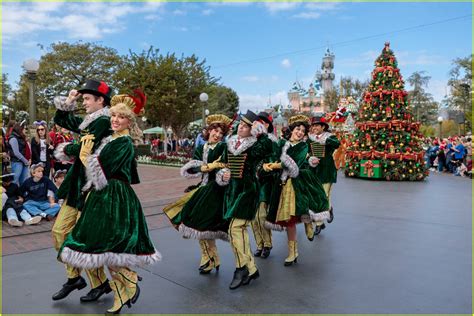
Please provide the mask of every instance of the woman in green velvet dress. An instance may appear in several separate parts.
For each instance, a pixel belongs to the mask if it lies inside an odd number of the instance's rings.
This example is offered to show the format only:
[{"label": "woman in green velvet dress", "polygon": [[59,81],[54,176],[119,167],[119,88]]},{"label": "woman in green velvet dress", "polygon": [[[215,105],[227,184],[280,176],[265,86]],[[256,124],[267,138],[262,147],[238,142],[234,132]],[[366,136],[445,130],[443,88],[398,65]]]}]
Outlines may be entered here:
[{"label": "woman in green velvet dress", "polygon": [[199,240],[201,259],[199,270],[201,274],[209,274],[214,268],[218,271],[220,264],[215,239],[220,239],[228,241],[228,222],[223,219],[222,209],[224,192],[225,189],[216,183],[216,173],[219,169],[225,167],[223,163],[219,162],[226,146],[222,140],[228,131],[231,119],[224,115],[218,114],[208,116],[206,120],[207,132],[204,138],[207,143],[198,147],[193,155],[193,159],[181,168],[181,176],[188,178],[201,178],[200,186],[186,194],[176,202],[165,207],[164,212],[173,224],[182,234],[186,238],[195,238]]},{"label": "woman in green velvet dress", "polygon": [[124,95],[115,96],[111,102],[113,106],[110,110],[113,134],[103,140],[97,150],[92,153],[94,135],[82,137],[83,145],[79,156],[86,169],[87,182],[82,191],[89,191],[81,216],[76,225],[63,244],[58,255],[61,261],[76,267],[89,269],[104,266],[109,268],[113,280],[110,285],[114,293],[114,304],[106,313],[119,313],[124,304],[130,307],[137,300],[140,293],[140,289],[137,284],[139,276],[130,268],[155,263],[161,259],[161,255],[155,248],[149,236],[146,221],[138,198],[130,185],[139,182],[134,150],[134,140],[140,140],[141,133],[136,123],[135,116],[143,108],[146,98],[142,93],[140,98]]},{"label": "woman in green velvet dress", "polygon": [[323,188],[319,181],[309,169],[308,160],[308,147],[304,139],[308,131],[309,123],[309,119],[303,115],[296,115],[289,119],[289,130],[290,135],[286,135],[287,140],[280,141],[276,155],[280,157],[279,162],[263,164],[264,170],[270,172],[276,170],[282,171],[280,177],[281,185],[274,185],[270,205],[269,213],[267,217],[266,226],[274,230],[282,230],[286,228],[287,231],[289,254],[285,261],[285,267],[297,262],[298,252],[297,247],[296,228],[296,224],[300,222],[308,222],[325,219],[329,217],[328,206],[328,201]]}]

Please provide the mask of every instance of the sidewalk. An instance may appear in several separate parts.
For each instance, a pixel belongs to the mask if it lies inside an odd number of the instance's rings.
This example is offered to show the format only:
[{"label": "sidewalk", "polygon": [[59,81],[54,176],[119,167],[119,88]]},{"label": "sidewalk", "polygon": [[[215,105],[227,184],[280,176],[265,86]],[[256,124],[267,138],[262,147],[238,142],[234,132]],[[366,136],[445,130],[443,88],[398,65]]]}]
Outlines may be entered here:
[{"label": "sidewalk", "polygon": [[[172,202],[182,195],[184,188],[192,184],[198,183],[198,179],[190,181],[182,178],[179,174],[179,168],[167,167],[161,167],[145,165],[139,165],[139,171],[141,183],[133,186],[141,202],[150,229],[155,229],[165,227],[169,225],[168,219],[163,215],[162,210],[164,206]],[[49,248],[53,245],[51,234],[51,230],[54,222],[48,222],[43,220],[40,224],[31,226],[13,227],[2,221],[2,256]]]}]

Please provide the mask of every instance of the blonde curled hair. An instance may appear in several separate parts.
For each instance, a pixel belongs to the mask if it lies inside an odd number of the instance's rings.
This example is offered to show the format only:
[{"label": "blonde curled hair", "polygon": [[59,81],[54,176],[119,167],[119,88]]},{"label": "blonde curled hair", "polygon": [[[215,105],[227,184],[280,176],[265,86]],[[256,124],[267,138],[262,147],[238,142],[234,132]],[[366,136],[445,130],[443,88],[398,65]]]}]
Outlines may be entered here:
[{"label": "blonde curled hair", "polygon": [[135,145],[142,144],[143,142],[143,133],[140,128],[139,128],[136,120],[136,116],[130,108],[129,106],[128,106],[124,103],[118,103],[110,108],[110,113],[111,117],[114,114],[123,116],[129,119],[130,123],[129,132],[130,130],[130,135],[133,140]]}]

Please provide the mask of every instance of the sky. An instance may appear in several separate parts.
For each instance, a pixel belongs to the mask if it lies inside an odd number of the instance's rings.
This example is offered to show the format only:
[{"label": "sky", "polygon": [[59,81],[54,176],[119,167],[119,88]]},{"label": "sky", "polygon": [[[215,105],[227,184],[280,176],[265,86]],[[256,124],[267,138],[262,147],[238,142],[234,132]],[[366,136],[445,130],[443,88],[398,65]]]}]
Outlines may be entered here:
[{"label": "sky", "polygon": [[[388,41],[398,60],[402,76],[406,79],[415,71],[425,71],[431,78],[427,91],[431,93],[436,101],[441,101],[447,92],[447,83],[453,59],[468,57],[472,52],[472,6],[471,2],[457,3],[372,3],[330,2],[204,2],[172,3],[150,1],[135,3],[113,3],[107,2],[74,3],[68,2],[2,3],[2,72],[8,74],[8,82],[15,88],[22,72],[23,61],[32,58],[39,59],[51,44],[59,41],[73,43],[80,41],[92,42],[116,49],[119,54],[127,54],[131,50],[138,53],[151,47],[159,48],[162,53],[173,52],[179,55],[196,55],[210,66],[212,75],[219,78],[221,83],[235,90],[239,96],[241,112],[250,109],[254,111],[263,110],[269,104],[288,104],[287,93],[297,78],[306,89],[320,66],[327,47],[335,54],[334,72],[338,82],[341,76],[364,80],[369,79],[376,59]],[[406,89],[411,89],[407,82]]]}]

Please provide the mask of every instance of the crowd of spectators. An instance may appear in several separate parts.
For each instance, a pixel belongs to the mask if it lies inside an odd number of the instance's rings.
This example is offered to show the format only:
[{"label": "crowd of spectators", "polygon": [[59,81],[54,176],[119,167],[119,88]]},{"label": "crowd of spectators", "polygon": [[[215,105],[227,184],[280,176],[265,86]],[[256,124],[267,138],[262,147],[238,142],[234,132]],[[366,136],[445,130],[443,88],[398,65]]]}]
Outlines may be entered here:
[{"label": "crowd of spectators", "polygon": [[467,177],[472,178],[472,135],[468,135],[464,136],[454,136],[442,139],[436,138],[426,138],[424,142],[425,155],[426,165],[431,171],[441,173],[441,172],[450,173],[456,176]]},{"label": "crowd of spectators", "polygon": [[10,121],[7,127],[1,129],[2,135],[2,219],[8,222],[11,226],[18,227],[37,224],[43,220],[52,221],[59,211],[62,201],[57,199],[56,193],[73,161],[65,162],[57,161],[54,157],[54,150],[62,142],[77,142],[79,135],[74,135],[68,131],[55,125],[50,132],[46,121],[37,121],[33,123],[34,129],[27,131],[25,122]]}]

